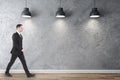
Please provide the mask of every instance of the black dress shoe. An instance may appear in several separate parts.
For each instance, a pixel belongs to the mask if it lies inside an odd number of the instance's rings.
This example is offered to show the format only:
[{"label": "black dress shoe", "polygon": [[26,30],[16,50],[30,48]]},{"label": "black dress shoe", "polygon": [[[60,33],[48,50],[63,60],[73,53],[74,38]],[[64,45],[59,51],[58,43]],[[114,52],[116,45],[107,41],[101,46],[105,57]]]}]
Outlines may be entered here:
[{"label": "black dress shoe", "polygon": [[11,77],[13,76],[9,73],[5,73],[5,74],[7,77]]},{"label": "black dress shoe", "polygon": [[28,78],[36,76],[34,75],[36,74],[31,74],[31,73],[27,75]]}]

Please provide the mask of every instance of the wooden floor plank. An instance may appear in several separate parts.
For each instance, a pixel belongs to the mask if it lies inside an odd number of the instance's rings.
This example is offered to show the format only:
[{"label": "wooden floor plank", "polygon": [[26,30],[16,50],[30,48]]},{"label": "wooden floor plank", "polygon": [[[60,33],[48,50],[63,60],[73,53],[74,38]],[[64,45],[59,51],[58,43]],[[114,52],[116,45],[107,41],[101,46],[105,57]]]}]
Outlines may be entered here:
[{"label": "wooden floor plank", "polygon": [[11,74],[14,76],[12,77],[6,77],[4,74],[0,73],[0,80],[120,80],[120,74],[116,73],[117,74],[113,73],[109,74],[111,73],[107,74],[109,73],[102,73],[104,74],[100,73],[92,73],[94,74],[90,73],[77,73],[79,74],[75,73],[37,73],[35,77],[29,78],[28,79],[24,73],[17,73]]}]

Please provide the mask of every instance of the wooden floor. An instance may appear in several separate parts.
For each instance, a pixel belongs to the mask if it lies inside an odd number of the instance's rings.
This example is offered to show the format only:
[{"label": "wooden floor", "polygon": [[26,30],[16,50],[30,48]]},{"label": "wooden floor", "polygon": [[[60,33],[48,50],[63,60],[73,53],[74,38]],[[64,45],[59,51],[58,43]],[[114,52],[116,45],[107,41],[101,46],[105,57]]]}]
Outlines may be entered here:
[{"label": "wooden floor", "polygon": [[99,73],[100,74],[96,73],[98,74],[93,73],[95,74],[89,73],[90,74],[86,73],[78,73],[80,74],[72,73],[67,73],[69,74],[63,73],[42,73],[36,74],[36,76],[32,78],[27,78],[25,74],[23,73],[19,73],[13,74],[12,73],[13,77],[9,77],[11,78],[5,76],[5,75],[1,73],[0,76],[0,80],[120,80],[120,74],[116,73],[116,74],[111,73],[113,74],[108,73],[110,74],[106,73],[103,73],[105,74]]}]

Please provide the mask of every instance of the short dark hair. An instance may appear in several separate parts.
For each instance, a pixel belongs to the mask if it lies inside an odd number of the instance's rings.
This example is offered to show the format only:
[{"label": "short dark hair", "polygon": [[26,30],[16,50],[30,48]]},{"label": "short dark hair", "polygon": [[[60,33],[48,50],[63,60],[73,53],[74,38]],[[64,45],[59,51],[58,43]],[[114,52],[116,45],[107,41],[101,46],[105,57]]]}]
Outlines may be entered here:
[{"label": "short dark hair", "polygon": [[23,24],[18,24],[17,23],[16,28],[20,28],[22,25]]}]

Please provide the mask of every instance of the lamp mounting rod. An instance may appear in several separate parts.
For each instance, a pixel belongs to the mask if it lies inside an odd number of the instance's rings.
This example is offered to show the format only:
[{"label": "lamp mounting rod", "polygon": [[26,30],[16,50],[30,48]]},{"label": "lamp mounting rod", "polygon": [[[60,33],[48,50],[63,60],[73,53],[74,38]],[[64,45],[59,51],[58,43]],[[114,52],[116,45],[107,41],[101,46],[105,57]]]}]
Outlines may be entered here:
[{"label": "lamp mounting rod", "polygon": [[93,0],[93,5],[94,9],[96,6],[96,2],[97,1]]},{"label": "lamp mounting rod", "polygon": [[26,1],[26,5],[25,5],[27,8],[27,2],[29,1],[26,0],[25,3]]},{"label": "lamp mounting rod", "polygon": [[60,1],[60,8],[61,6],[61,0]]}]

